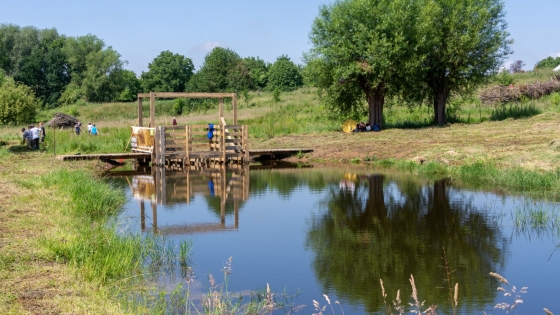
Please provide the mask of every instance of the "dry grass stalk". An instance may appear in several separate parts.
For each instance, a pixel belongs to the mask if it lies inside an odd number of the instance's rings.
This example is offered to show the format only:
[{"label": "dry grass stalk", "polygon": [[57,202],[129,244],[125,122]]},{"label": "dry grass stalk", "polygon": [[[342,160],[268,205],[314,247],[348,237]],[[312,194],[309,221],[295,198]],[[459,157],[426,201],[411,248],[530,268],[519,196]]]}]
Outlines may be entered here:
[{"label": "dry grass stalk", "polygon": [[547,95],[560,90],[560,82],[556,81],[548,81],[546,82],[538,82],[533,84],[510,86],[497,86],[489,88],[481,92],[479,97],[483,103],[489,105],[499,103],[518,101],[523,97],[526,97],[534,99]]},{"label": "dry grass stalk", "polygon": [[489,275],[495,278],[500,282],[508,285],[509,287],[509,283],[505,278],[498,274],[493,272],[490,272]]}]

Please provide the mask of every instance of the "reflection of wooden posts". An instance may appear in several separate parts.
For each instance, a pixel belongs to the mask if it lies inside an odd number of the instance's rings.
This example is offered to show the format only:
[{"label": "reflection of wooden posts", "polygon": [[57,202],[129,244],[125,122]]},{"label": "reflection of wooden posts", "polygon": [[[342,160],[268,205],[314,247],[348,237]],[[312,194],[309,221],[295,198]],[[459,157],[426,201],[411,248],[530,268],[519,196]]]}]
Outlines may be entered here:
[{"label": "reflection of wooden posts", "polygon": [[154,233],[157,233],[158,231],[157,213],[157,203],[152,201],[151,203],[152,213],[152,221],[153,219],[152,225],[152,229]]},{"label": "reflection of wooden posts", "polygon": [[183,161],[183,168],[187,167],[185,166],[190,166],[190,153],[189,155],[190,149],[190,145],[192,136],[191,135],[190,128],[191,127],[187,126],[185,128],[185,138],[186,142],[185,147],[185,157]]},{"label": "reflection of wooden posts", "polygon": [[141,231],[145,231],[145,206],[143,198],[141,201],[140,199],[140,219],[141,219],[140,223],[141,227]]},{"label": "reflection of wooden posts", "polygon": [[138,126],[141,127],[143,126],[143,122],[142,103],[142,98],[140,97],[138,97]]},{"label": "reflection of wooden posts", "polygon": [[239,204],[238,200],[234,200],[234,225],[235,229],[238,229],[239,225]]}]

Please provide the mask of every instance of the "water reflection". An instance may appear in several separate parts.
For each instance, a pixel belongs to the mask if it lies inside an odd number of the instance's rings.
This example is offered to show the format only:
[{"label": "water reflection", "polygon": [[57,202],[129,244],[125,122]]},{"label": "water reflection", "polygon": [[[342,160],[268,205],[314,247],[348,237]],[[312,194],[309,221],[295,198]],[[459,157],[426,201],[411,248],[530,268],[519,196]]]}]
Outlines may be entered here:
[{"label": "water reflection", "polygon": [[[378,279],[383,279],[389,302],[394,299],[397,290],[401,290],[402,304],[407,305],[411,291],[408,279],[414,275],[421,300],[440,305],[437,313],[451,313],[449,289],[459,282],[459,313],[465,314],[489,312],[501,297],[496,291],[498,283],[487,274],[491,271],[500,273],[519,286],[530,286],[533,302],[525,300],[524,310],[539,310],[553,305],[542,302],[554,289],[544,281],[532,282],[546,274],[551,277],[560,276],[556,262],[549,256],[555,247],[539,240],[541,246],[524,237],[512,237],[517,227],[509,220],[516,211],[520,198],[463,190],[446,180],[432,182],[401,174],[371,174],[366,170],[320,169],[281,164],[284,169],[275,169],[263,165],[229,169],[145,170],[128,171],[125,183],[133,199],[120,218],[141,217],[131,230],[152,231],[168,235],[176,242],[194,237],[195,272],[201,273],[222,268],[221,262],[231,256],[235,259],[235,280],[229,283],[231,290],[239,292],[261,288],[268,283],[275,288],[285,288],[288,293],[302,292],[299,296],[301,304],[311,305],[313,299],[320,300],[324,293],[341,302],[345,314],[378,313],[385,309]],[[178,264],[175,278],[171,285],[184,281]],[[312,313],[309,306],[303,313]],[[449,274],[444,267],[447,263]]]},{"label": "water reflection", "polygon": [[384,304],[381,293],[371,294],[379,291],[379,279],[383,279],[386,291],[393,295],[400,289],[404,297],[410,296],[411,290],[407,281],[413,273],[419,291],[427,301],[449,301],[449,292],[446,279],[444,251],[451,271],[451,288],[458,281],[461,285],[461,294],[467,301],[470,308],[481,308],[493,299],[497,284],[487,276],[490,270],[502,270],[505,263],[505,247],[500,230],[487,215],[474,207],[470,201],[457,196],[452,196],[446,180],[437,181],[430,187],[414,185],[405,181],[387,181],[384,175],[361,176],[355,184],[356,188],[346,185],[331,187],[324,203],[328,210],[323,215],[313,218],[306,242],[307,246],[315,252],[313,263],[314,272],[326,291],[333,291],[352,302],[362,302],[368,311],[378,311]]}]

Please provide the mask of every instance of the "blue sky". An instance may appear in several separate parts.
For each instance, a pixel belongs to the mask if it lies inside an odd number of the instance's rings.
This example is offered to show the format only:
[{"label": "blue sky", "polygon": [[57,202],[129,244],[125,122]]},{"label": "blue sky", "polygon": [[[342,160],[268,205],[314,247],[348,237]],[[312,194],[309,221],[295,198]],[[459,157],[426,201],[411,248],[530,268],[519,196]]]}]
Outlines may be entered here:
[{"label": "blue sky", "polygon": [[[162,0],[155,1],[139,0],[0,0],[0,23],[9,23],[21,26],[34,26],[40,28],[56,28],[60,33],[70,36],[93,34],[118,51],[128,63],[125,68],[135,71],[139,75],[160,52],[166,50],[183,55],[192,59],[197,70],[200,66],[206,54],[214,47],[218,46],[230,48],[243,57],[254,56],[273,63],[281,54],[287,54],[295,63],[301,63],[302,53],[310,48],[308,36],[312,22],[317,15],[319,5],[334,2],[330,0]],[[505,0],[508,30],[515,41],[513,45],[514,54],[510,56],[509,61],[522,60],[526,63],[525,69],[531,69],[536,62],[548,56],[560,56],[560,28],[558,24],[560,9],[560,0]]]}]

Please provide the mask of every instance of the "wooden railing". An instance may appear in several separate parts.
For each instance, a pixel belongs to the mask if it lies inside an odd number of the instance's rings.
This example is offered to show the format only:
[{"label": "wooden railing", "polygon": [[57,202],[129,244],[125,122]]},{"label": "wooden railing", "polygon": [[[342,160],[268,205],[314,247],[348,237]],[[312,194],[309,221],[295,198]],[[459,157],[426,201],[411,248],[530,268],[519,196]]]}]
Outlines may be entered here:
[{"label": "wooden railing", "polygon": [[154,157],[153,164],[158,165],[165,165],[168,160],[181,160],[183,165],[190,164],[197,161],[202,162],[207,161],[225,163],[229,161],[235,161],[239,163],[245,163],[249,161],[248,138],[248,127],[245,125],[231,125],[215,124],[211,133],[208,125],[166,126],[157,126],[154,141]]}]

